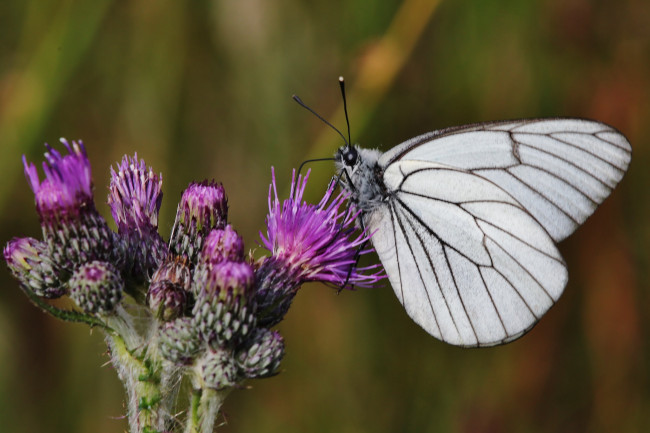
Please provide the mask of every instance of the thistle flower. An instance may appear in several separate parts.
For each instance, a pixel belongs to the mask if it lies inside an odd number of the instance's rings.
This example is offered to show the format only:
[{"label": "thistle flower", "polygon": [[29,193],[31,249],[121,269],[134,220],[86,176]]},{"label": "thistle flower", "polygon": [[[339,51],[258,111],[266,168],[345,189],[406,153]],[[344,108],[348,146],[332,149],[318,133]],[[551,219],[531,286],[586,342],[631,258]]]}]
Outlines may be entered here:
[{"label": "thistle flower", "polygon": [[382,271],[367,273],[381,267],[377,265],[361,268],[356,267],[359,256],[373,250],[364,248],[371,236],[364,232],[356,234],[355,222],[360,212],[353,208],[341,209],[349,196],[343,192],[335,196],[333,184],[317,206],[302,201],[309,173],[303,178],[293,172],[290,196],[281,204],[278,197],[274,171],[272,171],[272,183],[269,189],[269,213],[267,217],[267,234],[260,233],[263,244],[273,255],[262,260],[256,271],[257,297],[259,317],[263,326],[269,327],[279,322],[286,313],[300,285],[311,280],[334,284],[340,287],[349,286],[369,287],[385,277]]},{"label": "thistle flower", "polygon": [[170,247],[175,254],[187,256],[192,264],[196,263],[197,255],[201,251],[204,239],[213,228],[222,229],[226,226],[228,206],[224,188],[220,183],[204,181],[199,183],[191,183],[183,193],[177,209],[176,218],[170,241]]},{"label": "thistle flower", "polygon": [[192,290],[196,295],[196,302],[192,312],[195,323],[205,341],[217,348],[236,344],[243,337],[248,334],[255,324],[254,305],[252,301],[253,269],[248,263],[242,262],[225,261],[214,265],[205,264],[196,269],[192,286]]},{"label": "thistle flower", "polygon": [[22,286],[39,296],[46,298],[57,298],[65,294],[65,287],[62,283],[59,277],[59,271],[57,267],[53,262],[47,250],[47,246],[45,243],[32,238],[15,238],[8,242],[3,251],[5,260],[13,276],[18,279]]},{"label": "thistle flower", "polygon": [[69,282],[70,288],[70,296],[81,309],[90,314],[96,314],[105,315],[113,312],[118,303],[121,301],[124,284],[119,273],[115,267],[109,263],[98,261],[94,261],[80,266],[74,273]]},{"label": "thistle flower", "polygon": [[81,141],[69,143],[64,139],[60,139],[62,143],[68,151],[68,155],[63,156],[49,145],[45,144],[48,151],[44,154],[47,162],[43,162],[43,170],[45,174],[45,178],[41,184],[37,170],[33,163],[28,163],[24,155],[23,160],[25,174],[35,195],[37,212],[44,223],[52,223],[58,219],[73,218],[87,206],[93,206],[93,188],[90,164],[84,147]]},{"label": "thistle flower", "polygon": [[35,196],[36,209],[39,216],[50,255],[57,266],[70,271],[77,265],[93,260],[104,260],[115,261],[121,257],[114,234],[94,206],[90,164],[83,144],[79,142],[68,143],[65,139],[60,139],[69,153],[64,156],[46,144],[47,151],[45,157],[47,161],[42,164],[45,178],[41,183],[35,164],[28,162],[23,155],[25,175]]},{"label": "thistle flower", "polygon": [[111,208],[112,215],[118,227],[118,232],[127,244],[127,263],[126,267],[131,269],[131,276],[140,283],[155,269],[159,266],[167,255],[168,251],[166,244],[158,232],[158,215],[162,200],[162,175],[155,174],[151,168],[146,166],[143,159],[138,160],[137,153],[132,157],[124,156],[116,170],[111,166],[111,180],[109,188],[108,202]]}]

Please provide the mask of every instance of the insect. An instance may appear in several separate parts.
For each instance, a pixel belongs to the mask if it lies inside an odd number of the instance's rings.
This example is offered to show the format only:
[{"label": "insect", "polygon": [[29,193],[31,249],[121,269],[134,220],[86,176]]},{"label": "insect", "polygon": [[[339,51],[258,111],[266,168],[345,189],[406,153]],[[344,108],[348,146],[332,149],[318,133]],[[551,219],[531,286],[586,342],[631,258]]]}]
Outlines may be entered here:
[{"label": "insect", "polygon": [[[410,317],[432,336],[450,344],[467,347],[491,346],[513,341],[529,331],[560,297],[568,280],[567,267],[555,244],[568,236],[593,213],[623,177],[631,158],[631,145],[620,132],[602,122],[573,118],[548,118],[490,122],[453,127],[417,136],[384,153],[351,145],[349,141],[338,150],[334,158],[341,175],[341,184],[361,211],[360,222],[368,232],[396,295]],[[343,82],[340,78],[344,104],[345,98]]]}]

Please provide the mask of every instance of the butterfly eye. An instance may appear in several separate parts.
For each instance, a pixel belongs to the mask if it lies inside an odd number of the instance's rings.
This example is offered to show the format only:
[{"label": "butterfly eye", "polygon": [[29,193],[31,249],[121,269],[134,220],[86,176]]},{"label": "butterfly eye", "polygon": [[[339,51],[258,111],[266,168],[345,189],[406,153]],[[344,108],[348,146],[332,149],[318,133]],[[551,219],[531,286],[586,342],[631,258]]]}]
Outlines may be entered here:
[{"label": "butterfly eye", "polygon": [[348,147],[343,150],[343,161],[345,165],[351,167],[355,165],[357,161],[358,157],[358,153],[355,147]]}]

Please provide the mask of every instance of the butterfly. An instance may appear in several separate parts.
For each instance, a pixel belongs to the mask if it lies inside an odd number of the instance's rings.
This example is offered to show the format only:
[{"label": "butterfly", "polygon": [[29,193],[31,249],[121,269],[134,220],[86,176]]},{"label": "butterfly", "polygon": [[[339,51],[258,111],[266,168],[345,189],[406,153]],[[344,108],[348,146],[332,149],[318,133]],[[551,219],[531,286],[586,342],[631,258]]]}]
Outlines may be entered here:
[{"label": "butterfly", "polygon": [[450,344],[467,347],[492,346],[513,341],[529,331],[560,297],[568,281],[567,267],[555,244],[567,237],[595,211],[622,178],[630,162],[631,148],[627,139],[615,129],[600,122],[574,118],[549,118],[490,122],[447,128],[415,137],[384,153],[347,144],[339,149],[334,158],[341,175],[341,184],[361,212],[359,221],[368,233],[396,295],[410,317],[432,336]]}]

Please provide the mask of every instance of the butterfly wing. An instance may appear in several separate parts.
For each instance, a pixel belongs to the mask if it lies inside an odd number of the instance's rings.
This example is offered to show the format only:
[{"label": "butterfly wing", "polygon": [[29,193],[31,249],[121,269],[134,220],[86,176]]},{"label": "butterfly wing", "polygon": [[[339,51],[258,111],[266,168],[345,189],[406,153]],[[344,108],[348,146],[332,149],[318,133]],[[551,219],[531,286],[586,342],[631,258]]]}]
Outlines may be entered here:
[{"label": "butterfly wing", "polygon": [[517,201],[491,181],[468,172],[437,164],[417,161],[401,161],[388,167],[384,176],[387,186],[394,194],[388,204],[370,215],[366,222],[369,230],[374,231],[373,242],[397,296],[411,318],[433,336],[451,344],[470,347],[500,344],[516,339],[532,327],[560,296],[567,280],[566,267],[552,240],[543,228],[521,206]]},{"label": "butterfly wing", "polygon": [[470,347],[500,344],[516,339],[532,327],[560,296],[567,282],[567,269],[554,243],[566,237],[594,211],[620,180],[630,161],[630,145],[615,129],[601,123],[577,119],[542,119],[478,124],[438,131],[415,138],[387,152],[379,159],[389,197],[386,204],[366,216],[366,226],[374,233],[373,242],[397,296],[409,315],[429,333],[448,343]]},{"label": "butterfly wing", "polygon": [[396,147],[383,155],[379,162],[382,167],[386,167],[398,161],[411,160],[434,162],[466,170],[492,181],[513,196],[548,232],[556,242],[565,238],[590,216],[596,208],[610,193],[623,176],[630,162],[631,148],[626,138],[614,128],[599,122],[580,119],[534,119],[484,123],[451,128],[419,136]]}]

